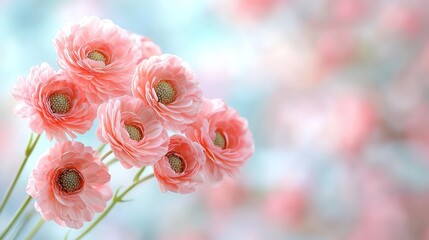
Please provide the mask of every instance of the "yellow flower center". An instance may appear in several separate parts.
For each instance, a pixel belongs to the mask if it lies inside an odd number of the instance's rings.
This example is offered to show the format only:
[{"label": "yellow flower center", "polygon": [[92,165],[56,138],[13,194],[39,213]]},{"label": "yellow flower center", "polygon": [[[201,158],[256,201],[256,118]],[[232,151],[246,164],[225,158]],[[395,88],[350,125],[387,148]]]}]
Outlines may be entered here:
[{"label": "yellow flower center", "polygon": [[226,147],[226,140],[223,134],[218,132],[217,130],[215,133],[216,134],[214,139],[213,140],[214,145],[215,145],[221,148],[221,149],[225,149]]},{"label": "yellow flower center", "polygon": [[165,81],[160,81],[155,87],[155,91],[159,102],[163,104],[168,104],[174,101],[176,96],[176,93],[173,87],[169,82]]},{"label": "yellow flower center", "polygon": [[82,186],[81,181],[82,183],[82,179],[78,171],[71,169],[65,169],[59,176],[57,181],[62,190],[68,193],[78,191]]},{"label": "yellow flower center", "polygon": [[171,154],[167,156],[169,164],[170,164],[171,169],[175,171],[177,173],[183,173],[184,169],[185,168],[184,163],[182,158],[174,154]]},{"label": "yellow flower center", "polygon": [[106,56],[102,53],[96,50],[94,50],[92,51],[87,54],[87,58],[92,59],[90,60],[105,62],[103,63],[107,64],[107,60]]},{"label": "yellow flower center", "polygon": [[143,138],[143,135],[140,129],[134,126],[130,125],[125,125],[125,128],[129,135],[129,136],[132,140],[139,141]]},{"label": "yellow flower center", "polygon": [[58,93],[51,95],[49,98],[50,103],[50,107],[53,113],[59,114],[63,114],[67,113],[70,109],[70,102],[68,98],[64,95],[60,93]]}]

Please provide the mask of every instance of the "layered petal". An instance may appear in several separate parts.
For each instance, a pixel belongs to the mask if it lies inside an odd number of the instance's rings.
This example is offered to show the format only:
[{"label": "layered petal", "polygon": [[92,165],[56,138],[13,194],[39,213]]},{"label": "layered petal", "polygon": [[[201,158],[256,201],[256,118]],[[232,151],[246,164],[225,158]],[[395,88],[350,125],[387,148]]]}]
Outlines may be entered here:
[{"label": "layered petal", "polygon": [[132,33],[130,33],[131,38],[132,38],[137,46],[140,55],[139,58],[138,63],[142,62],[144,60],[154,56],[163,54],[161,48],[150,39],[147,37]]},{"label": "layered petal", "polygon": [[243,118],[233,109],[229,107],[220,99],[210,100],[205,99],[203,108],[194,123],[188,127],[185,131],[186,136],[192,140],[198,142],[204,149],[207,160],[205,166],[205,173],[212,181],[219,181],[225,177],[235,175],[243,164],[251,157],[254,151],[254,143],[252,135],[248,127],[247,120]]},{"label": "layered petal", "polygon": [[167,154],[160,159],[154,166],[154,174],[157,179],[162,192],[170,191],[180,193],[190,193],[195,191],[198,185],[204,182],[203,169],[206,159],[202,148],[200,144],[196,143],[181,135],[171,135]]},{"label": "layered petal", "polygon": [[139,53],[135,43],[128,33],[109,20],[101,20],[96,17],[85,17],[76,23],[70,23],[58,32],[54,40],[54,44],[58,55],[58,63],[62,69],[68,73],[73,79],[94,102],[100,103],[110,98],[127,94],[130,94],[130,83],[139,57]]},{"label": "layered petal", "polygon": [[105,209],[107,201],[111,200],[112,194],[110,186],[109,187],[110,177],[107,166],[101,162],[97,152],[90,147],[86,147],[80,142],[67,141],[65,142],[57,143],[44,155],[39,160],[35,168],[31,174],[25,191],[36,200],[35,205],[36,210],[40,213],[43,219],[47,221],[53,220],[60,225],[72,228],[82,228],[83,222],[87,222],[92,220],[94,213],[101,212]]},{"label": "layered petal", "polygon": [[91,103],[82,91],[69,76],[62,71],[57,72],[46,63],[42,63],[41,66],[35,66],[31,68],[30,73],[27,77],[20,77],[18,83],[14,86],[13,95],[18,103],[15,109],[16,115],[20,117],[29,118],[29,125],[32,130],[40,135],[44,131],[48,139],[54,138],[59,141],[67,140],[67,135],[72,138],[76,138],[76,133],[83,134],[91,128],[96,115],[96,108],[95,104]]},{"label": "layered petal", "polygon": [[156,117],[152,109],[146,105],[139,99],[128,96],[114,98],[99,106],[97,115],[99,122],[99,126],[97,130],[97,137],[103,142],[109,144],[115,156],[125,168],[138,167],[152,165],[156,162],[167,152],[168,146],[168,134]]},{"label": "layered petal", "polygon": [[164,54],[160,56],[153,56],[148,59],[142,61],[137,68],[132,81],[132,92],[134,96],[140,99],[153,109],[158,119],[162,122],[163,126],[173,131],[182,131],[188,125],[193,123],[201,107],[202,101],[202,92],[196,79],[194,73],[190,70],[189,66],[178,57],[172,55]]}]

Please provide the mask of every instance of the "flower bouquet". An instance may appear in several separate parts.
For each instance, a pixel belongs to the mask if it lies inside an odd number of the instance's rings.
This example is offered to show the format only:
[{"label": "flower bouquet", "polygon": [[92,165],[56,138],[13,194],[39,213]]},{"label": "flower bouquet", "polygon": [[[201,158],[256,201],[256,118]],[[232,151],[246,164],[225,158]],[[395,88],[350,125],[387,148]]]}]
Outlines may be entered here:
[{"label": "flower bouquet", "polygon": [[[188,65],[177,56],[162,53],[161,49],[148,38],[126,31],[109,20],[101,20],[96,17],[86,17],[75,23],[66,24],[55,36],[54,44],[60,69],[56,70],[47,63],[32,67],[27,77],[20,77],[13,90],[13,95],[18,103],[15,110],[17,116],[27,118],[33,133],[25,150],[25,157],[17,173],[0,204],[0,215],[4,209],[25,166],[43,132],[48,140],[56,142],[44,155],[40,156],[29,177],[26,189],[28,196],[7,225],[0,228],[0,239],[6,238],[19,221],[24,221],[22,215],[34,199],[34,209],[40,213],[41,219],[28,234],[26,238],[31,239],[46,221],[55,221],[58,225],[75,229],[83,228],[85,222],[89,222],[85,229],[79,232],[75,239],[81,239],[95,227],[118,203],[123,202],[127,193],[145,181],[155,178],[163,192],[192,193],[203,183],[215,183],[225,178],[234,176],[254,152],[253,139],[246,120],[221,100],[204,98],[195,74]],[[109,168],[120,165],[126,169],[139,168],[130,186],[111,191]],[[84,134],[93,126],[95,118],[98,124],[96,134],[102,145],[96,149],[74,140],[78,134]],[[148,166],[152,169],[144,172]],[[96,212],[100,214],[94,219]]]}]

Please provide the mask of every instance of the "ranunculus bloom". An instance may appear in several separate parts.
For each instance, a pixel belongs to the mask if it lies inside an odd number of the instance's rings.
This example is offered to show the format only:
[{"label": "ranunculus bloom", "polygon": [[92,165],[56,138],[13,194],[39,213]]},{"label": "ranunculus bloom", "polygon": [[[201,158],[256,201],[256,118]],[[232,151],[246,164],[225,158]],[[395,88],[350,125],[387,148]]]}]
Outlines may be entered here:
[{"label": "ranunculus bloom", "polygon": [[81,90],[65,73],[61,71],[57,72],[46,63],[42,63],[41,66],[35,66],[31,68],[30,73],[26,78],[20,77],[18,83],[14,86],[13,93],[14,98],[19,102],[14,111],[18,117],[25,117],[30,119],[30,127],[35,133],[41,134],[44,130],[48,139],[54,138],[59,141],[67,140],[66,134],[75,139],[77,133],[82,134],[90,129],[96,116],[96,106],[89,101]]},{"label": "ranunculus bloom", "polygon": [[58,55],[58,64],[72,77],[75,82],[79,84],[92,100],[99,103],[113,97],[130,94],[130,89],[131,79],[135,69],[139,55],[134,42],[126,31],[117,26],[109,20],[101,20],[95,17],[84,17],[77,23],[71,23],[58,32],[54,40],[54,44]]},{"label": "ranunculus bloom", "polygon": [[97,130],[97,137],[103,142],[109,144],[115,156],[120,162],[124,168],[139,167],[152,165],[160,159],[167,152],[168,146],[168,134],[154,114],[152,109],[148,107],[139,99],[127,96],[111,99],[107,102],[99,106],[98,113],[99,127]]},{"label": "ranunculus bloom", "polygon": [[199,143],[204,149],[207,160],[205,165],[206,175],[215,181],[219,181],[225,176],[232,176],[237,173],[239,169],[251,156],[254,150],[254,144],[252,134],[248,128],[248,124],[246,119],[240,117],[236,111],[228,106],[219,98],[214,100],[204,100],[204,105],[195,122],[186,129],[185,133],[190,139]]},{"label": "ranunculus bloom", "polygon": [[180,193],[188,193],[196,191],[196,186],[204,181],[203,173],[202,172],[206,158],[200,144],[196,143],[181,135],[171,135],[167,154],[160,159],[154,166],[154,173],[158,181],[161,190],[165,192],[170,191]]},{"label": "ranunculus bloom", "polygon": [[97,152],[90,147],[85,147],[82,143],[68,141],[55,144],[48,153],[42,156],[30,176],[26,190],[36,201],[34,205],[36,209],[46,221],[53,220],[60,225],[72,228],[81,228],[84,221],[91,221],[95,212],[101,212],[105,209],[106,203],[112,198],[112,192],[109,185],[110,177],[107,166],[101,162]]},{"label": "ranunculus bloom", "polygon": [[145,59],[147,59],[152,56],[161,55],[162,53],[161,48],[150,39],[144,36],[138,35],[139,34],[130,33],[131,38],[134,40],[137,45],[137,48],[140,53],[139,59],[137,63],[139,63]]},{"label": "ranunculus bloom", "polygon": [[191,70],[179,57],[171,55],[164,54],[160,56],[153,56],[148,59],[142,61],[138,66],[132,81],[132,91],[133,95],[139,98],[153,108],[158,117],[166,128],[175,131],[184,129],[186,125],[191,124],[195,119],[201,107],[202,99],[202,93],[199,87],[199,84]]}]

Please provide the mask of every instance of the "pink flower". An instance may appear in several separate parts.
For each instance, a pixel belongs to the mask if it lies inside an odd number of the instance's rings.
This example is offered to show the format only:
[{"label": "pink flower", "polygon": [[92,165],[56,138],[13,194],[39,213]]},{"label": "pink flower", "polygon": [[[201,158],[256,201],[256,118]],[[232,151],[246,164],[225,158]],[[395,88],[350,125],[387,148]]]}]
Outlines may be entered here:
[{"label": "pink flower", "polygon": [[109,20],[101,20],[95,17],[84,17],[77,23],[71,23],[58,32],[54,40],[54,44],[58,55],[58,63],[88,95],[94,101],[99,103],[112,97],[124,95],[130,93],[130,86],[132,76],[136,67],[138,55],[134,42],[126,31],[117,26]]},{"label": "pink flower", "polygon": [[174,135],[170,137],[170,143],[168,149],[168,153],[159,160],[154,166],[154,173],[163,192],[170,191],[180,193],[190,193],[196,191],[196,186],[204,181],[202,171],[206,158],[202,148],[199,143],[193,142],[184,136],[178,135]]},{"label": "pink flower", "polygon": [[43,155],[39,160],[36,167],[31,173],[26,190],[36,201],[34,205],[36,210],[41,214],[42,218],[48,221],[53,220],[60,225],[72,228],[81,228],[84,221],[91,221],[93,217],[94,213],[104,211],[107,201],[112,198],[112,192],[109,186],[110,177],[107,166],[101,162],[96,151],[89,147],[85,147],[82,143],[68,141],[66,142],[56,143],[47,154]]},{"label": "pink flower", "polygon": [[94,104],[90,103],[86,96],[82,93],[81,89],[76,86],[65,73],[61,71],[57,72],[46,63],[42,63],[41,66],[35,66],[31,68],[30,73],[26,78],[20,76],[18,84],[14,85],[13,94],[14,98],[19,102],[14,111],[18,117],[30,118],[30,127],[34,132],[41,134],[44,130],[48,139],[54,138],[59,141],[67,140],[66,134],[75,139],[77,133],[82,134],[90,129],[96,116],[96,110]]},{"label": "pink flower", "polygon": [[110,144],[115,156],[125,168],[137,167],[139,168],[143,166],[152,165],[160,159],[167,152],[168,146],[168,135],[166,131],[161,125],[154,115],[153,110],[148,107],[139,99],[128,96],[124,96],[118,98],[112,99],[105,103],[99,106],[98,113],[99,126],[97,130],[97,136],[102,142]]},{"label": "pink flower", "polygon": [[252,155],[254,151],[254,144],[252,134],[248,128],[248,124],[246,119],[240,117],[236,111],[228,106],[219,98],[214,100],[205,100],[203,108],[198,116],[196,121],[186,129],[185,134],[192,140],[201,144],[204,149],[207,160],[205,167],[206,173],[213,181],[219,181],[226,176],[231,176],[237,173],[239,169]]},{"label": "pink flower", "polygon": [[199,84],[191,70],[179,57],[165,54],[160,56],[153,56],[148,59],[141,62],[138,66],[132,81],[132,91],[133,95],[139,98],[153,108],[157,116],[162,122],[164,127],[174,131],[179,130],[183,130],[186,126],[194,121],[200,109],[202,101],[202,93],[199,87]]},{"label": "pink flower", "polygon": [[146,59],[151,58],[149,57],[159,55],[163,54],[161,48],[157,45],[150,39],[144,36],[138,35],[139,34],[130,33],[131,38],[134,40],[137,45],[138,50],[140,51],[140,55],[139,59],[137,63],[139,63]]}]

